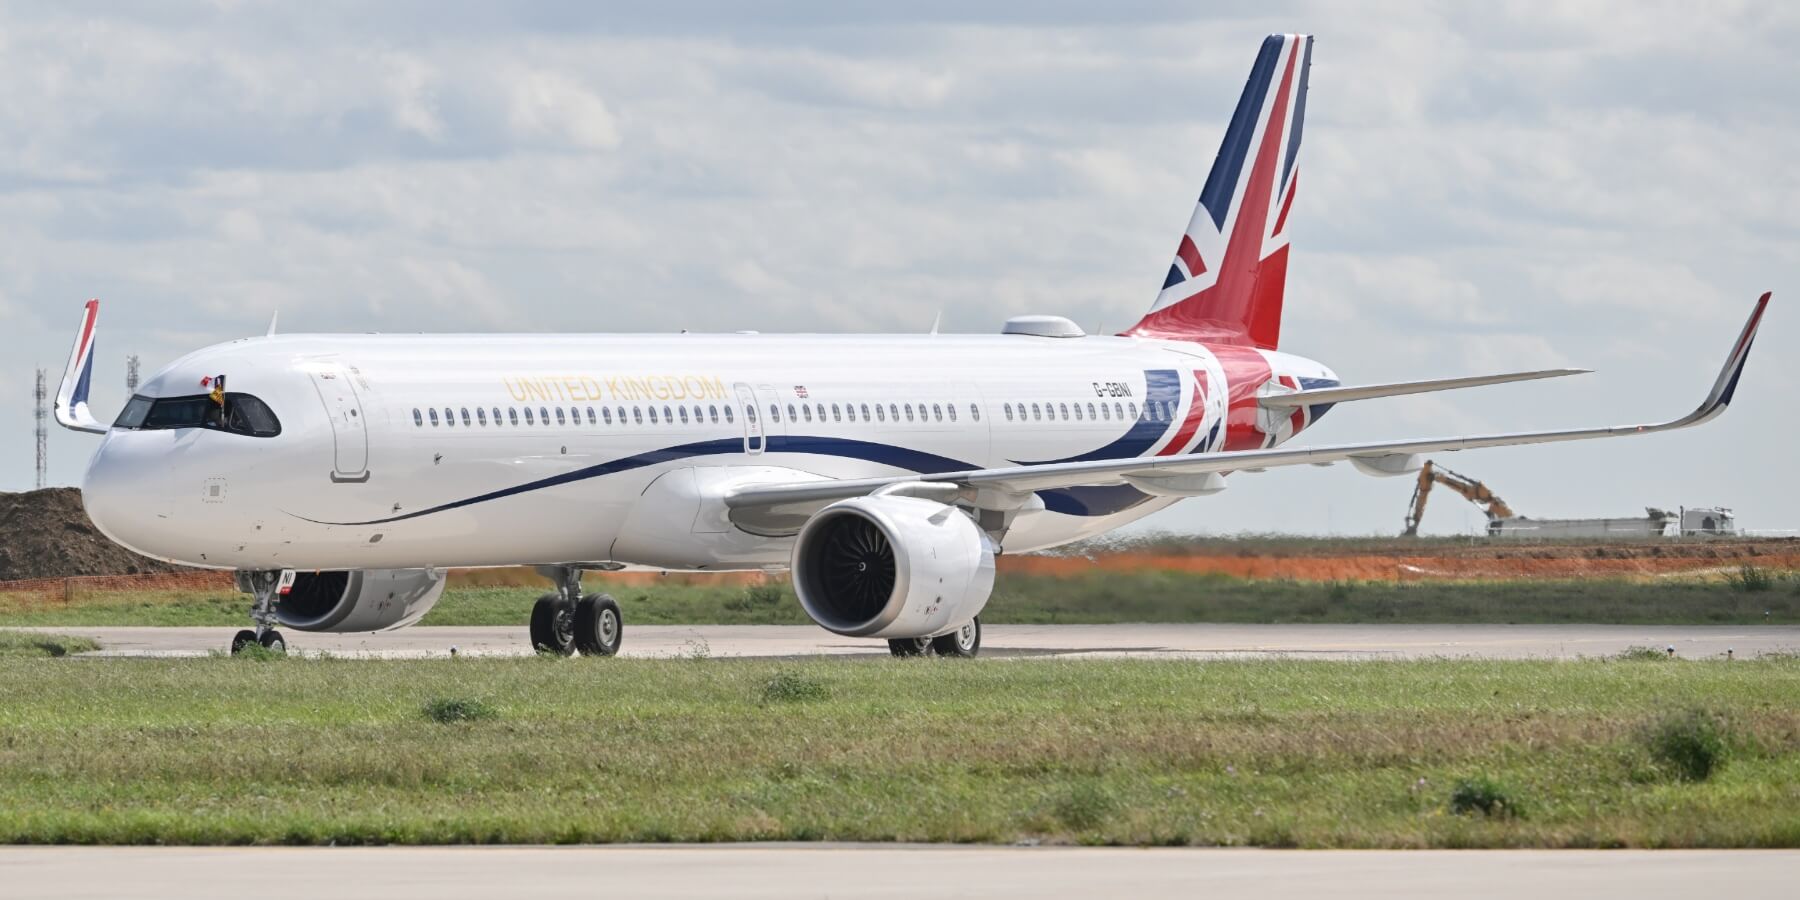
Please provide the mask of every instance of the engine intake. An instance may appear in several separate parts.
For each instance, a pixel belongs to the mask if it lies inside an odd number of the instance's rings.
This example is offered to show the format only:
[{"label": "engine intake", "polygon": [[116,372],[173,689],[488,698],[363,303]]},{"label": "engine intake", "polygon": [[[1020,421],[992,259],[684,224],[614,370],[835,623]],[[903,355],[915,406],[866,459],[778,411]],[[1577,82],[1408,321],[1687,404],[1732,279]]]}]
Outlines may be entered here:
[{"label": "engine intake", "polygon": [[979,614],[990,596],[994,580],[994,544],[969,517],[955,507],[919,498],[887,495],[847,499],[828,506],[808,520],[795,541],[792,563],[795,590],[806,613],[823,628],[845,636],[889,638],[932,637],[948,633]]},{"label": "engine intake", "polygon": [[274,609],[281,625],[300,631],[317,632],[363,632],[394,629],[413,624],[434,606],[442,594],[446,577],[438,570],[404,569],[400,570],[365,570],[298,573],[289,592],[281,598]]}]

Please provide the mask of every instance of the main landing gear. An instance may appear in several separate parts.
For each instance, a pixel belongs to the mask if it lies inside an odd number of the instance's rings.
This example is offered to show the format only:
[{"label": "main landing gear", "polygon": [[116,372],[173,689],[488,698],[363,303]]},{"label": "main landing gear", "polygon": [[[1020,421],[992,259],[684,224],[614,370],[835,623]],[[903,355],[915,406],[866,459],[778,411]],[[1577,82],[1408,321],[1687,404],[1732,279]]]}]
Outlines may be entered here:
[{"label": "main landing gear", "polygon": [[581,570],[568,566],[540,566],[537,570],[556,583],[557,591],[539,597],[533,608],[530,621],[530,637],[533,648],[540,652],[572,655],[578,651],[585,656],[611,656],[617,653],[622,643],[623,621],[619,607],[612,597],[604,594],[581,594]]},{"label": "main landing gear", "polygon": [[280,571],[238,571],[236,575],[239,590],[254,595],[254,600],[250,613],[255,628],[240,630],[230,642],[230,653],[235,656],[248,646],[257,645],[276,653],[285,654],[287,650],[284,637],[275,627],[278,622],[275,611],[284,579],[291,585],[292,574]]},{"label": "main landing gear", "polygon": [[888,640],[890,651],[896,657],[911,657],[924,655],[928,653],[946,657],[971,658],[978,654],[981,642],[982,627],[978,615],[953,632],[933,638],[915,638],[893,639]]}]

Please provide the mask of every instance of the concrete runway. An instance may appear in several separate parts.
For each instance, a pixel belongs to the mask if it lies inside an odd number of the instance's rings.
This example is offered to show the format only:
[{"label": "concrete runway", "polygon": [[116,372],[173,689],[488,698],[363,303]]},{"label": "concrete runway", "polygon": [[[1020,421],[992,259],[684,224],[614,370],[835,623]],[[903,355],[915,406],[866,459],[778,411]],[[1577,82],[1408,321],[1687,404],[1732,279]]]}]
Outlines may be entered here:
[{"label": "concrete runway", "polygon": [[[1468,657],[1512,659],[1610,656],[1632,646],[1673,647],[1683,659],[1722,658],[1729,648],[1741,659],[1766,653],[1800,651],[1800,626],[1438,625],[1322,625],[1132,624],[1088,625],[989,626],[985,631],[982,655],[1000,657],[1300,658],[1341,659]],[[839,637],[812,626],[633,626],[627,623],[622,655],[640,657],[723,657],[884,656],[885,643]],[[404,658],[448,655],[452,646],[467,655],[524,655],[528,653],[525,627],[420,626],[384,634],[329,635],[283,631],[293,652]],[[36,630],[91,636],[103,644],[102,655],[153,656],[203,655],[225,649],[235,628],[63,627]]]},{"label": "concrete runway", "polygon": [[1022,848],[954,846],[707,845],[703,846],[355,848],[0,848],[0,895],[10,898],[260,898],[365,897],[393,900],[607,896],[686,898],[888,898],[921,897],[1043,898],[1252,896],[1266,898],[1580,898],[1584,900],[1647,900],[1717,896],[1736,898],[1791,897],[1800,868],[1800,851],[1284,851],[1225,849]]}]

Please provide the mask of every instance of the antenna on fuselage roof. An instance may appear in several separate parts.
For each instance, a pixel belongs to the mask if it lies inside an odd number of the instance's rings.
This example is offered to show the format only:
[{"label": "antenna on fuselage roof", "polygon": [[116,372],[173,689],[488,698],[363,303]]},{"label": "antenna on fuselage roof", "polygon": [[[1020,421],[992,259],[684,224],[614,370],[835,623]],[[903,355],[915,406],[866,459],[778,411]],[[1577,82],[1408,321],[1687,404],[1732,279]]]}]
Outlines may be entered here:
[{"label": "antenna on fuselage roof", "polygon": [[936,314],[929,332],[930,335],[935,335],[939,334],[939,329],[941,324],[942,314],[941,308]]},{"label": "antenna on fuselage roof", "polygon": [[278,320],[278,310],[273,310],[271,317],[265,336],[274,336],[276,332]]}]

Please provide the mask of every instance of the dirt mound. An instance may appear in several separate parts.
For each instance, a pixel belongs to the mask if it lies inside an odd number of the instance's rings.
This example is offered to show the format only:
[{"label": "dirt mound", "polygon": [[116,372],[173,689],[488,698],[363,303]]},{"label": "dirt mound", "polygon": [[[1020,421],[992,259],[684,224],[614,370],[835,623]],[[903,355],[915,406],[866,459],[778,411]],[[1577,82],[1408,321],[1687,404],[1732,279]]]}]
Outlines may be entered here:
[{"label": "dirt mound", "polygon": [[143,557],[111,542],[93,526],[85,512],[78,489],[73,488],[54,488],[14,494],[0,493],[0,581],[76,576],[174,572],[180,568]]}]

